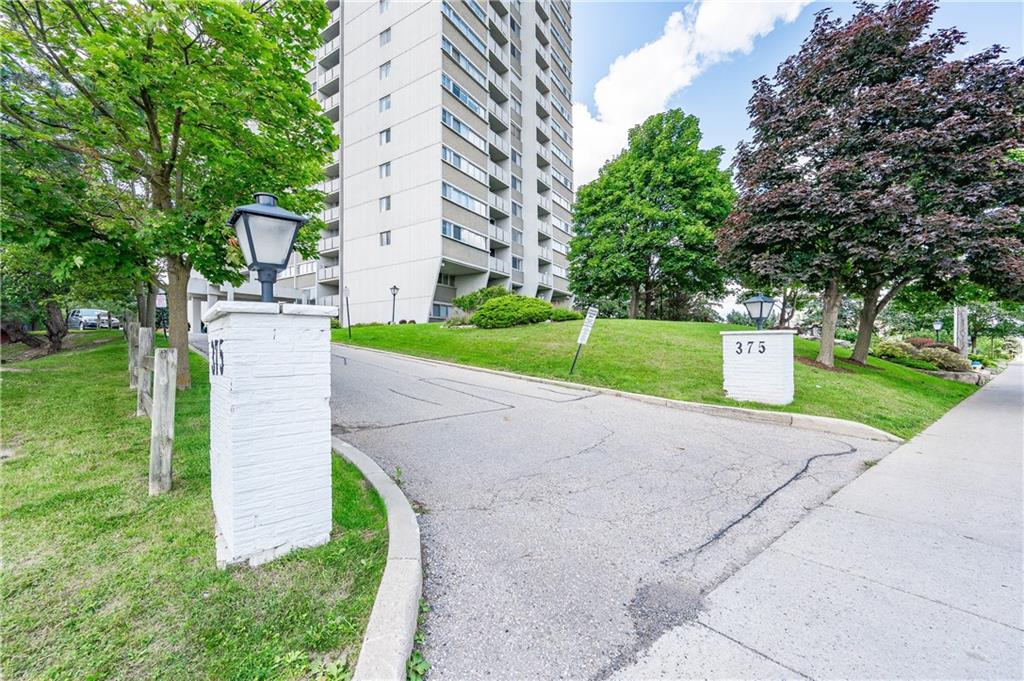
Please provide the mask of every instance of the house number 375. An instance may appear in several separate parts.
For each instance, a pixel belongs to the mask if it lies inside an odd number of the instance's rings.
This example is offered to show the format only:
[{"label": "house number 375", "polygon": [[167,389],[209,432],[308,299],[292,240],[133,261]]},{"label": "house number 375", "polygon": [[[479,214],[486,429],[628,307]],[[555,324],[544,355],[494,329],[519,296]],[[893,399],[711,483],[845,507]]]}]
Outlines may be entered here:
[{"label": "house number 375", "polygon": [[746,354],[755,354],[755,350],[757,354],[765,354],[766,348],[764,341],[757,341],[755,347],[755,341],[752,340],[747,342],[737,341],[736,344],[735,354],[739,355]]}]

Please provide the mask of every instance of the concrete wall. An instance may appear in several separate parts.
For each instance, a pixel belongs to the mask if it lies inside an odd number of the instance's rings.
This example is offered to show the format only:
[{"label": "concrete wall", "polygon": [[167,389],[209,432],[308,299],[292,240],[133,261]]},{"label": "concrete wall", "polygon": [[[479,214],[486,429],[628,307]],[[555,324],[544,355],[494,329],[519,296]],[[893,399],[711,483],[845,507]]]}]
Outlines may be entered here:
[{"label": "concrete wall", "polygon": [[793,339],[796,332],[791,330],[759,331],[722,332],[724,389],[728,398],[739,401],[751,401],[769,404],[782,405],[792,402],[794,394],[793,365]]}]

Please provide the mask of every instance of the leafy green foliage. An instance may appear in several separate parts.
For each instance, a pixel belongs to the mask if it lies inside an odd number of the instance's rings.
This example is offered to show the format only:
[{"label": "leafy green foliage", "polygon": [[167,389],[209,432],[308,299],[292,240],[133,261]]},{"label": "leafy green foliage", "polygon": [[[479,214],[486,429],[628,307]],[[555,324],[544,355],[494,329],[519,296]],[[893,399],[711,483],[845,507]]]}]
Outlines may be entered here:
[{"label": "leafy green foliage", "polygon": [[546,301],[530,297],[515,295],[493,298],[482,305],[476,313],[472,316],[471,321],[475,326],[486,329],[505,328],[513,326],[532,324],[548,320],[552,313],[552,305]]},{"label": "leafy green foliage", "polygon": [[577,320],[581,319],[585,316],[577,311],[554,307],[551,311],[550,316],[550,320],[556,322]]},{"label": "leafy green foliage", "polygon": [[875,356],[886,359],[908,359],[917,355],[917,349],[912,345],[906,342],[892,339],[880,339],[874,346],[872,352]]},{"label": "leafy green foliage", "polygon": [[950,371],[966,371],[970,370],[970,362],[956,353],[944,348],[938,347],[925,347],[919,351],[919,357],[943,370]]},{"label": "leafy green foliage", "polygon": [[407,681],[422,681],[425,679],[430,667],[429,663],[418,649],[414,649],[411,654],[407,662],[407,672],[406,677]]},{"label": "leafy green foliage", "polygon": [[453,299],[453,305],[467,313],[475,312],[482,305],[486,302],[494,298],[514,294],[509,289],[503,286],[492,286],[477,290]]},{"label": "leafy green foliage", "polygon": [[714,233],[731,209],[734,194],[728,172],[719,170],[722,148],[700,149],[701,135],[697,118],[675,109],[654,115],[629,131],[629,147],[602,168],[597,179],[579,189],[574,211],[575,234],[569,254],[571,290],[582,299],[609,297],[630,300],[629,317],[638,316],[642,300],[645,317],[656,313],[655,297],[677,293],[718,295],[724,291],[723,274],[716,260]]}]

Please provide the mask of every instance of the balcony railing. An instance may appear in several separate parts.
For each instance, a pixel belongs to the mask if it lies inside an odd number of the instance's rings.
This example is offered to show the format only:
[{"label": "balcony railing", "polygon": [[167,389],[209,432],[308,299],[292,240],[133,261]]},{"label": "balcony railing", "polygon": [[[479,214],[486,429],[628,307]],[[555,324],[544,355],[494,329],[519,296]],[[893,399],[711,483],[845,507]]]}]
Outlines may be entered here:
[{"label": "balcony railing", "polygon": [[551,274],[543,272],[538,272],[538,279],[539,283],[547,285],[547,286],[551,286],[552,282],[552,278]]},{"label": "balcony railing", "polygon": [[341,45],[341,36],[339,35],[318,48],[316,56],[318,60],[321,59],[331,53]]},{"label": "balcony railing", "polygon": [[340,208],[336,206],[331,208],[325,209],[321,213],[322,219],[326,222],[330,222],[334,221],[338,219],[340,215]]},{"label": "balcony railing", "polygon": [[489,256],[489,265],[491,270],[507,274],[509,273],[509,265],[508,263],[493,256]]},{"label": "balcony railing", "polygon": [[339,279],[340,267],[336,265],[335,266],[321,267],[318,272],[318,280],[322,281]]},{"label": "balcony railing", "polygon": [[341,74],[341,66],[340,64],[333,67],[320,75],[318,79],[321,87],[322,87],[327,83],[338,79]]},{"label": "balcony railing", "polygon": [[339,191],[340,187],[340,178],[333,178],[335,179],[325,180],[319,183],[318,188],[325,193],[330,194]]},{"label": "balcony railing", "polygon": [[[550,174],[543,171],[538,170],[537,178],[538,182],[538,191],[545,191],[550,190],[551,186],[551,178]],[[543,188],[540,187],[543,185]]]},{"label": "balcony railing", "polygon": [[323,238],[318,241],[318,251],[322,253],[323,252],[333,251],[338,249],[340,244],[340,238],[337,236],[334,237]]},{"label": "balcony railing", "polygon": [[334,108],[338,106],[340,102],[340,93],[335,93],[322,101],[322,107],[325,111],[329,111]]},{"label": "balcony railing", "polygon": [[550,153],[546,147],[542,146],[537,146],[536,151],[539,166],[550,166]]},{"label": "balcony railing", "polygon": [[504,198],[491,193],[489,196],[491,209],[492,208],[506,215],[509,214],[508,201]]},{"label": "balcony railing", "polygon": [[537,229],[539,234],[550,236],[551,234],[551,227],[548,223],[543,220],[538,220],[537,225]]},{"label": "balcony railing", "polygon": [[326,296],[322,296],[316,301],[316,305],[340,307],[342,301],[341,296],[337,295],[330,295]]},{"label": "balcony railing", "polygon": [[508,184],[508,172],[493,161],[489,161],[489,174],[503,183],[507,186]]},{"label": "balcony railing", "polygon": [[509,240],[507,230],[496,225],[491,224],[489,227],[489,234],[490,238],[506,244],[510,243]]},{"label": "balcony railing", "polygon": [[546,94],[550,92],[550,81],[547,75],[540,71],[535,73],[536,81],[538,88],[541,92]]},{"label": "balcony railing", "polygon": [[536,123],[537,131],[537,140],[542,143],[550,141],[551,126],[542,120],[538,119]]},{"label": "balcony railing", "polygon": [[509,116],[494,100],[488,102],[488,109],[491,115],[492,115],[507,126],[509,121]]},{"label": "balcony railing", "polygon": [[537,199],[538,207],[538,211],[549,214],[551,210],[551,200],[543,196],[538,196]]},{"label": "balcony railing", "polygon": [[551,250],[549,247],[539,247],[538,252],[538,257],[543,260],[550,262],[552,257]]},{"label": "balcony railing", "polygon": [[509,142],[506,140],[501,138],[498,134],[493,131],[490,131],[488,137],[490,144],[492,145],[501,151],[507,156],[509,152]]}]

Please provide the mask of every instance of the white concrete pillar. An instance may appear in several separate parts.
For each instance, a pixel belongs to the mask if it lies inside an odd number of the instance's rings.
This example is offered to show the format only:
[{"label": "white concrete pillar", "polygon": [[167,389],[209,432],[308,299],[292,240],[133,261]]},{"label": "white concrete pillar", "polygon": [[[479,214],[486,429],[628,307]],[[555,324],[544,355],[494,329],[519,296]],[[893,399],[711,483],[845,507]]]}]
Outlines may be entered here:
[{"label": "white concrete pillar", "polygon": [[953,344],[959,348],[961,356],[967,357],[969,350],[968,309],[966,306],[954,306],[954,313]]},{"label": "white concrete pillar", "polygon": [[793,350],[795,330],[736,331],[721,332],[723,347],[723,367],[724,389],[728,398],[739,401],[751,401],[777,405],[789,404],[794,398],[794,383],[793,374],[794,354]]},{"label": "white concrete pillar", "polygon": [[201,329],[202,307],[202,300],[196,296],[191,297],[191,318],[189,319],[190,329],[192,333],[199,333]]},{"label": "white concrete pillar", "polygon": [[219,302],[204,314],[209,336],[210,392],[210,449],[212,496],[217,532],[217,562],[220,567],[235,563],[261,564],[297,548],[319,545],[329,541],[331,526],[330,318],[335,312],[331,307],[256,302]]}]

